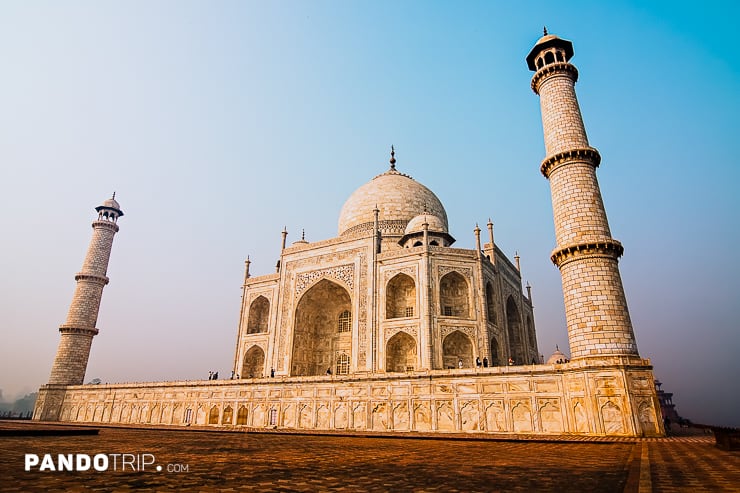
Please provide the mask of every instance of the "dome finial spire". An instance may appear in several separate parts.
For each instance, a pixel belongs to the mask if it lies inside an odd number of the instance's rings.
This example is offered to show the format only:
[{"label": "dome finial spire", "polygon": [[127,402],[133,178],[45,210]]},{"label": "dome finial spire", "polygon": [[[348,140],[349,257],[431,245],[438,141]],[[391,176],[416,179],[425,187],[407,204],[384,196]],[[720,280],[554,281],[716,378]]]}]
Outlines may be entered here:
[{"label": "dome finial spire", "polygon": [[546,26],[543,26],[543,36],[547,36],[548,34],[548,32]]},{"label": "dome finial spire", "polygon": [[395,165],[396,161],[395,156],[395,150],[393,144],[391,147],[391,156],[390,161],[389,161],[391,166],[390,167],[391,170],[395,170]]},{"label": "dome finial spire", "polygon": [[115,198],[116,192],[114,191],[112,195],[112,199],[115,200]]}]

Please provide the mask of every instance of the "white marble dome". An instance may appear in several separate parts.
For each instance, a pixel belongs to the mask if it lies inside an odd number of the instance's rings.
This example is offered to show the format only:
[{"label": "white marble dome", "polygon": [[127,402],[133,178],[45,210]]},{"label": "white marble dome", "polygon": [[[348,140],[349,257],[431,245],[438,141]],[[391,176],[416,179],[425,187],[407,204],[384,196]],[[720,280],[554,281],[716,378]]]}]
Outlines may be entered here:
[{"label": "white marble dome", "polygon": [[428,232],[448,233],[446,222],[434,215],[427,213],[423,213],[410,220],[406,227],[405,232],[406,235],[415,233],[422,232],[424,223],[428,225]]},{"label": "white marble dome", "polygon": [[554,353],[550,356],[546,362],[546,364],[556,364],[558,361],[563,362],[568,358],[565,354],[561,352],[557,346],[556,345],[556,349]]},{"label": "white marble dome", "polygon": [[372,230],[374,222],[374,209],[378,206],[380,230],[385,234],[403,235],[407,225],[413,218],[425,213],[430,217],[436,217],[444,231],[448,230],[447,214],[440,200],[432,191],[409,176],[392,169],[378,176],[357,189],[349,198],[342,208],[338,223],[339,236],[357,231]]},{"label": "white marble dome", "polygon": [[111,208],[120,210],[120,206],[118,202],[115,199],[111,198],[112,199],[108,199],[103,202],[102,207]]}]

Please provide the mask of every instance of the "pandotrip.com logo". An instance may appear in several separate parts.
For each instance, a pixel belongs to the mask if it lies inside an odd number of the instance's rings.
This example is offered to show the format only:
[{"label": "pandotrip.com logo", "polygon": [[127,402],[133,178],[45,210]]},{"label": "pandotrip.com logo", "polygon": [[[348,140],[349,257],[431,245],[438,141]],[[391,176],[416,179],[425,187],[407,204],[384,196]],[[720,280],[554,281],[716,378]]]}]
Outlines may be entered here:
[{"label": "pandotrip.com logo", "polygon": [[43,472],[82,472],[86,471],[103,472],[159,472],[166,471],[172,473],[181,473],[189,471],[189,464],[176,463],[158,464],[155,455],[150,453],[135,454],[129,453],[100,453],[92,455],[86,454],[38,454],[26,453],[24,459],[24,470],[28,472],[34,471]]}]

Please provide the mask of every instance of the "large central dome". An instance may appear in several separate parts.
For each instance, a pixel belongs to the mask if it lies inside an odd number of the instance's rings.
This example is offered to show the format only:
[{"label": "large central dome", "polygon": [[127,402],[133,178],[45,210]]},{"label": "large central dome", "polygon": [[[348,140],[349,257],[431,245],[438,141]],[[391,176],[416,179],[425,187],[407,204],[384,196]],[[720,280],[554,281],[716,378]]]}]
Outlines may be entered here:
[{"label": "large central dome", "polygon": [[437,196],[429,189],[409,176],[395,170],[395,160],[392,158],[390,170],[376,177],[356,190],[345,203],[341,211],[338,224],[339,235],[372,230],[374,222],[374,208],[379,209],[379,228],[384,235],[403,235],[408,222],[418,215],[425,213],[436,216],[442,221],[446,233],[448,227],[446,211]]}]

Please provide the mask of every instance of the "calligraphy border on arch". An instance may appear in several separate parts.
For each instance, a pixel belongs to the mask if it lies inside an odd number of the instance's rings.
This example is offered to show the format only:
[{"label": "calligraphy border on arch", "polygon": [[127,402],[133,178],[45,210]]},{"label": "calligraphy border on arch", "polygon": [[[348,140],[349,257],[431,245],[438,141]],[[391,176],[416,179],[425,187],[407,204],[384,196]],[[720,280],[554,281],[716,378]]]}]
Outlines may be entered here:
[{"label": "calligraphy border on arch", "polygon": [[416,326],[405,326],[403,327],[396,327],[386,328],[384,331],[384,345],[388,345],[387,344],[390,338],[394,336],[400,332],[404,332],[413,337],[418,345],[418,330]]},{"label": "calligraphy border on arch", "polygon": [[467,279],[472,278],[472,272],[471,268],[467,267],[458,266],[438,265],[438,274],[440,278],[449,273],[453,271],[457,272],[462,275]]},{"label": "calligraphy border on arch", "polygon": [[394,278],[397,274],[401,273],[409,275],[414,281],[415,285],[417,282],[416,271],[417,269],[415,265],[409,266],[398,269],[389,269],[384,271],[383,278],[384,284],[387,284],[389,279]]},{"label": "calligraphy border on arch", "polygon": [[270,304],[272,304],[272,290],[266,291],[262,290],[264,291],[259,291],[251,293],[250,293],[249,297],[248,306],[251,307],[252,302],[257,298],[261,296],[267,299]]},{"label": "calligraphy border on arch", "polygon": [[459,331],[465,334],[470,338],[472,342],[476,341],[476,331],[474,327],[466,326],[442,326],[440,331],[441,333],[441,339],[443,340],[450,334],[455,331]]},{"label": "calligraphy border on arch", "polygon": [[352,290],[354,286],[354,264],[346,264],[312,271],[299,274],[296,279],[296,286],[295,291],[297,296],[308,287],[313,284],[319,279],[329,277],[338,280],[342,282]]},{"label": "calligraphy border on arch", "polygon": [[262,350],[263,354],[267,353],[265,346],[267,341],[249,341],[244,343],[243,350],[242,361],[246,355],[252,348],[257,347]]}]

